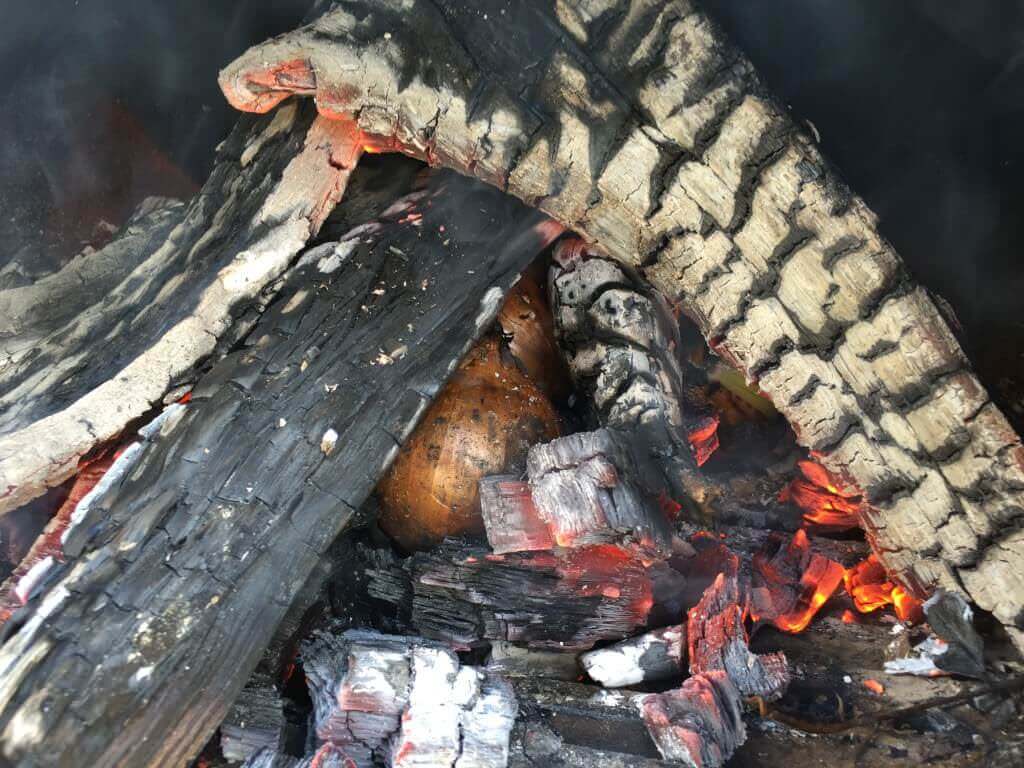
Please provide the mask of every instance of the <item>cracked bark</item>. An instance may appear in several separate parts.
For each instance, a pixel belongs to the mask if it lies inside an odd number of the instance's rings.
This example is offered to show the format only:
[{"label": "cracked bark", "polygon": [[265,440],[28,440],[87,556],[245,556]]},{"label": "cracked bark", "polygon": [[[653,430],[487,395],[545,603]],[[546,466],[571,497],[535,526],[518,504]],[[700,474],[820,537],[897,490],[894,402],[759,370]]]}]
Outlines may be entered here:
[{"label": "cracked bark", "polygon": [[[423,214],[421,227],[402,219],[409,211],[401,206],[334,247],[320,246],[301,259],[242,347],[223,358],[195,386],[191,400],[148,441],[124,481],[109,492],[71,532],[64,547],[69,561],[50,572],[40,595],[8,624],[9,637],[0,651],[0,762],[46,766],[183,764],[203,746],[252,671],[296,594],[396,453],[395,437],[403,440],[461,357],[498,312],[501,294],[561,228],[509,197],[453,174],[442,174],[435,186],[407,201]],[[405,344],[411,352],[386,365],[376,363],[378,352]],[[339,435],[326,451],[321,443],[328,428]]]},{"label": "cracked bark", "polygon": [[[966,594],[1003,623],[1020,647],[1024,647],[1024,531],[1017,530],[1024,506],[1024,447],[1001,413],[992,405],[931,298],[908,278],[897,254],[879,232],[875,215],[843,183],[809,139],[767,94],[752,67],[693,2],[682,0],[578,0],[458,3],[452,0],[352,0],[339,4],[311,25],[252,49],[222,72],[221,84],[231,103],[246,111],[266,111],[292,93],[314,94],[322,114],[354,121],[383,148],[404,151],[497,185],[580,233],[593,248],[637,269],[697,321],[713,347],[772,398],[804,444],[831,470],[858,486],[872,502],[863,519],[882,561],[913,591],[922,593],[937,585]],[[804,398],[795,398],[815,377],[820,383]]]}]

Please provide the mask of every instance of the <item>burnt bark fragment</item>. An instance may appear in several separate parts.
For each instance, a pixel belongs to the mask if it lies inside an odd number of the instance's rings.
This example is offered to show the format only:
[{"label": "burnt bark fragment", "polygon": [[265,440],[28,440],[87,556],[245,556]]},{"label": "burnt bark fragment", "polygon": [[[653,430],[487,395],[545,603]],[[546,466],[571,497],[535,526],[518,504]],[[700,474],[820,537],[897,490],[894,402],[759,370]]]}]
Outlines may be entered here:
[{"label": "burnt bark fragment", "polygon": [[[397,210],[346,240],[301,260],[240,350],[229,354],[199,381],[177,421],[155,435],[125,479],[101,499],[64,545],[69,562],[55,569],[39,598],[30,604],[20,626],[0,649],[0,749],[5,760],[44,766],[181,764],[201,749],[258,662],[276,626],[331,542],[349,521],[462,355],[496,316],[504,290],[558,231],[541,215],[485,187],[450,174],[414,203],[423,216],[420,225],[400,221],[410,210]],[[378,355],[403,345],[416,354],[393,355],[385,366]],[[335,434],[326,450],[324,435]]]}]

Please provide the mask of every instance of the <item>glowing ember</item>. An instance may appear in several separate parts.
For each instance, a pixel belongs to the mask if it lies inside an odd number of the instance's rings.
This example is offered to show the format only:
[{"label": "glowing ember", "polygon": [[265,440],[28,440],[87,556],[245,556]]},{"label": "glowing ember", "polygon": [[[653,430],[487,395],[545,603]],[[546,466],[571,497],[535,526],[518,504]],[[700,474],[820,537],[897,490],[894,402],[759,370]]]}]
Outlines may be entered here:
[{"label": "glowing ember", "polygon": [[718,430],[719,416],[708,416],[700,425],[689,432],[687,439],[698,466],[702,466],[711,456],[719,446]]},{"label": "glowing ember", "polygon": [[884,686],[876,680],[872,679],[865,679],[863,682],[864,686],[873,692],[879,695],[883,694],[885,690]]},{"label": "glowing ember", "polygon": [[804,630],[819,610],[836,590],[844,576],[844,569],[840,564],[810,550],[810,544],[806,532],[801,528],[786,547],[782,545],[782,536],[772,535],[763,549],[754,556],[751,598],[751,616],[756,621],[768,621],[781,630],[790,633],[798,633]]},{"label": "glowing ember", "polygon": [[920,623],[924,618],[922,602],[908,593],[904,588],[888,579],[888,575],[876,555],[872,554],[863,561],[847,571],[844,576],[846,589],[853,599],[856,609],[862,613],[872,612],[891,604],[899,620],[910,623]]},{"label": "glowing ember", "polygon": [[795,478],[779,495],[780,501],[793,503],[803,511],[805,520],[814,525],[835,530],[853,529],[860,526],[859,512],[861,504],[861,496],[841,490],[842,483],[821,465],[813,461],[805,460],[798,463],[801,475]]}]

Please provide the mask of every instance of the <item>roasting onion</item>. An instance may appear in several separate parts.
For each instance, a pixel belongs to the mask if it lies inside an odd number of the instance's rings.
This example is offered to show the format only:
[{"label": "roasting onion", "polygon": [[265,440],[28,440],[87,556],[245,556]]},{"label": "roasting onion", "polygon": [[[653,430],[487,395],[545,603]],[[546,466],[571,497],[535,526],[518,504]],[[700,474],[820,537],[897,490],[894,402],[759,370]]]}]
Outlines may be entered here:
[{"label": "roasting onion", "polygon": [[552,439],[559,434],[558,417],[548,397],[517,366],[496,336],[487,336],[470,353],[426,413],[418,427],[403,446],[391,469],[378,486],[381,509],[378,524],[404,551],[417,551],[439,543],[445,536],[483,532],[479,506],[478,481],[483,476],[522,467],[530,445]]}]

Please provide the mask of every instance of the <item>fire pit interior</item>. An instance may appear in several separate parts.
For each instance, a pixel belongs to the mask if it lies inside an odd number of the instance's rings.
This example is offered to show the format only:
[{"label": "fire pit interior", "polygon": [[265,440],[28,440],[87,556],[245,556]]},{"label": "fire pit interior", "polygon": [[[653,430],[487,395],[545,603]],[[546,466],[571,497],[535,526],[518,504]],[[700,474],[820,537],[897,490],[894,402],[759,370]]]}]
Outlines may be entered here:
[{"label": "fire pit interior", "polygon": [[221,71],[218,85],[240,115],[199,191],[173,171],[160,191],[186,198],[148,197],[116,226],[103,223],[76,257],[13,261],[0,289],[0,470],[4,582],[0,594],[0,764],[33,766],[182,765],[260,768],[410,766],[542,766],[1011,765],[1024,763],[1024,533],[1024,446],[960,348],[954,311],[915,281],[865,204],[820,154],[814,125],[795,123],[700,3],[677,0],[566,1],[347,0],[315,3],[302,27],[249,49]]}]

